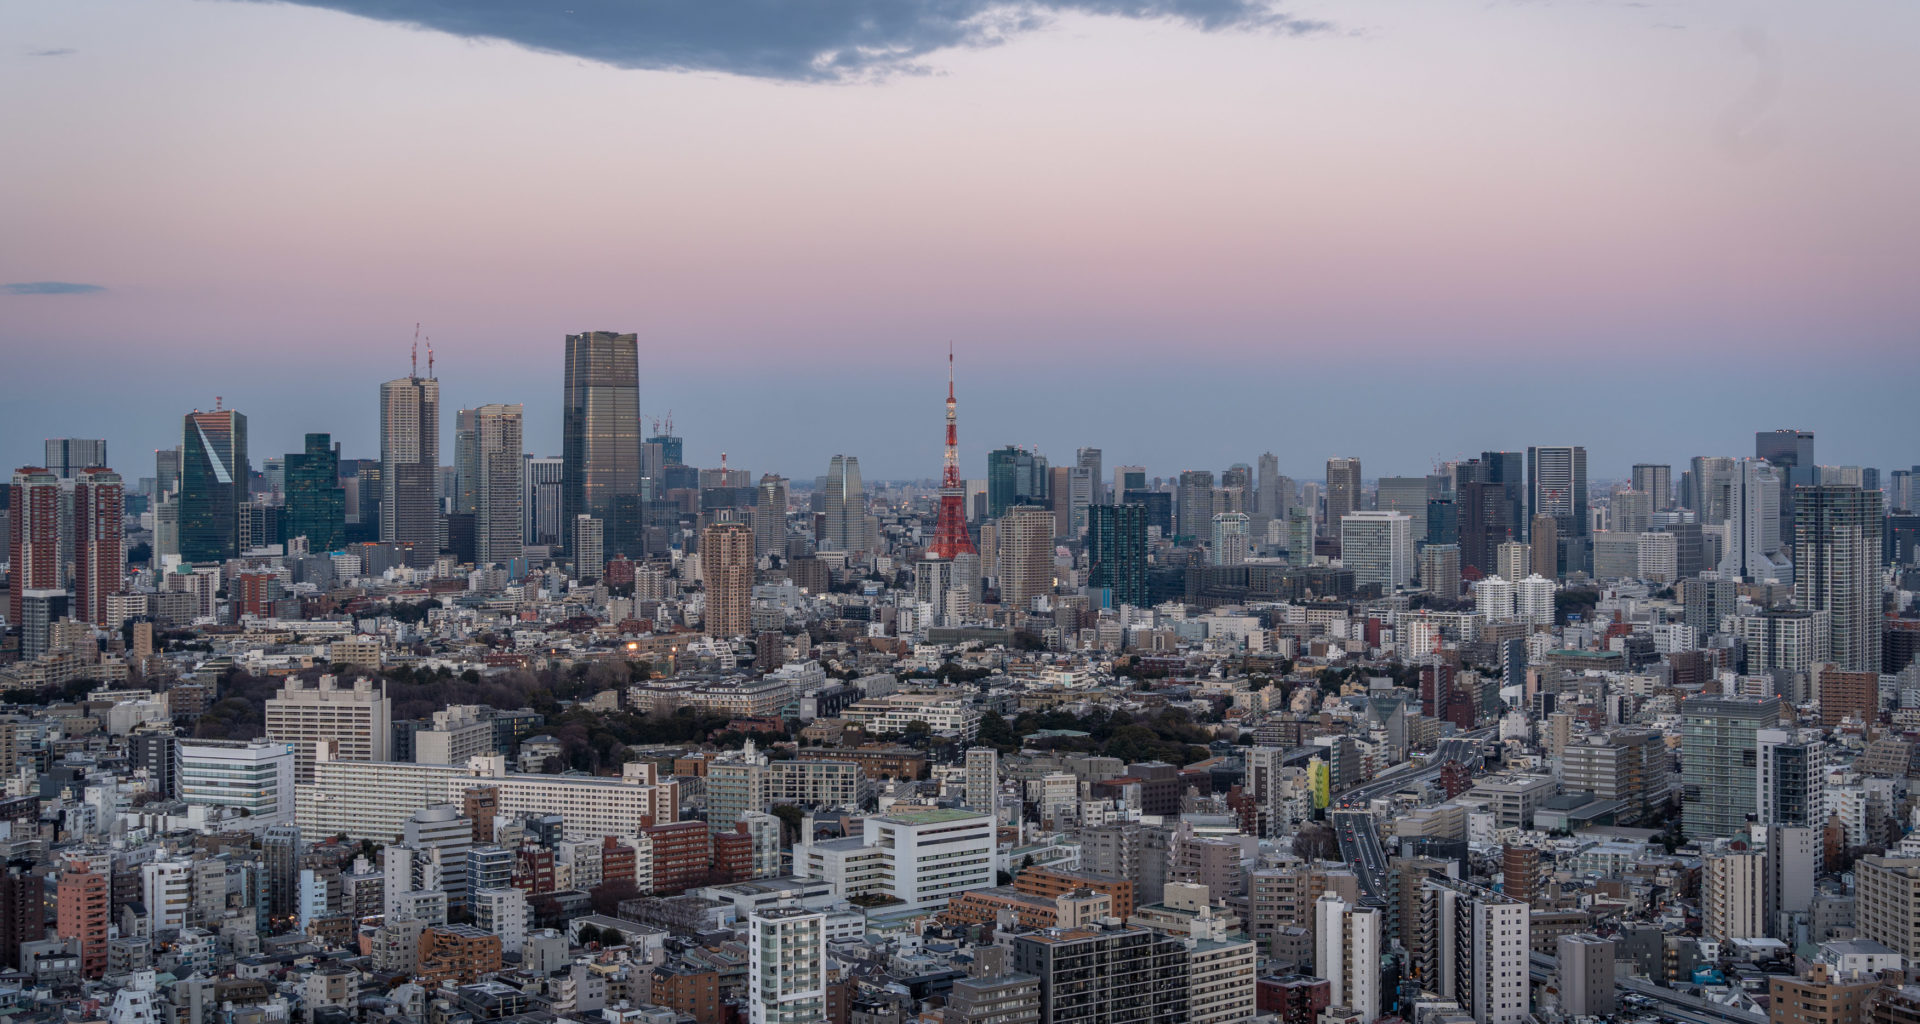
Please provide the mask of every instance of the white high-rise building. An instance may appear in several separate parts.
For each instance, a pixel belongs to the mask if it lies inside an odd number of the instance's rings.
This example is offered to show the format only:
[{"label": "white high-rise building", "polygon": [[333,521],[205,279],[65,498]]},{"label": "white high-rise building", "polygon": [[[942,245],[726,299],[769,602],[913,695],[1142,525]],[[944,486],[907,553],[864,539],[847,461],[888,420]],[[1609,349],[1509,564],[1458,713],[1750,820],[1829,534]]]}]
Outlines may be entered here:
[{"label": "white high-rise building", "polygon": [[1520,621],[1536,625],[1551,625],[1555,618],[1555,595],[1559,587],[1556,581],[1534,574],[1514,584],[1515,615]]},{"label": "white high-rise building", "polygon": [[862,836],[796,844],[793,853],[794,874],[834,883],[837,895],[845,898],[870,893],[883,893],[902,901],[897,910],[908,911],[944,906],[951,897],[995,884],[995,830],[993,817],[983,813],[950,809],[912,809],[865,818]]},{"label": "white high-rise building", "polygon": [[1382,996],[1379,965],[1384,948],[1383,914],[1378,908],[1348,904],[1332,891],[1327,891],[1314,904],[1315,950],[1315,974],[1329,982],[1331,1004],[1351,1007],[1363,1021],[1373,1021],[1381,1015]]},{"label": "white high-rise building", "polygon": [[1506,541],[1499,545],[1496,552],[1496,574],[1508,581],[1521,580],[1532,574],[1531,561],[1532,545],[1518,541]]},{"label": "white high-rise building", "polygon": [[1421,897],[1427,984],[1443,998],[1458,1000],[1478,1024],[1519,1024],[1529,1018],[1530,908],[1526,902],[1454,879],[1430,878],[1423,882]]},{"label": "white high-rise building", "polygon": [[1661,585],[1670,585],[1676,581],[1678,572],[1677,539],[1675,534],[1663,531],[1639,533],[1638,553],[1638,577],[1650,583]]},{"label": "white high-rise building", "polygon": [[470,903],[474,925],[484,931],[500,935],[502,952],[519,953],[524,945],[528,928],[528,911],[525,891],[514,887],[480,889],[473,892]]},{"label": "white high-rise building", "polygon": [[1400,512],[1364,510],[1346,513],[1339,520],[1342,566],[1353,571],[1356,585],[1379,584],[1386,593],[1405,587],[1413,577],[1414,556],[1410,516]]},{"label": "white high-rise building", "polygon": [[826,1019],[826,914],[791,906],[780,906],[753,913],[747,921],[749,960],[748,983],[749,1017],[751,1024],[813,1024]]},{"label": "white high-rise building", "polygon": [[1491,622],[1509,621],[1515,617],[1516,611],[1515,589],[1513,583],[1500,574],[1474,582],[1472,586],[1475,598],[1477,614]]},{"label": "white high-rise building", "polygon": [[183,859],[164,859],[150,862],[142,866],[144,898],[149,915],[149,926],[155,931],[185,927],[191,903],[193,862]]},{"label": "white high-rise building", "polygon": [[[522,556],[525,531],[526,484],[523,478],[525,463],[522,448],[522,406],[518,404],[487,404],[476,409],[459,411],[460,447],[472,449],[461,453],[473,476],[471,499],[473,503],[476,564],[505,564]],[[458,489],[462,498],[467,497],[469,489],[464,476]]]},{"label": "white high-rise building", "polygon": [[1238,512],[1223,512],[1212,516],[1209,563],[1218,566],[1231,566],[1245,564],[1249,548],[1249,515]]},{"label": "white high-rise building", "polygon": [[1794,579],[1793,567],[1782,554],[1780,516],[1781,474],[1764,459],[1742,459],[1736,461],[1727,481],[1726,541],[1718,569],[1722,578],[1758,582],[1790,582]]}]

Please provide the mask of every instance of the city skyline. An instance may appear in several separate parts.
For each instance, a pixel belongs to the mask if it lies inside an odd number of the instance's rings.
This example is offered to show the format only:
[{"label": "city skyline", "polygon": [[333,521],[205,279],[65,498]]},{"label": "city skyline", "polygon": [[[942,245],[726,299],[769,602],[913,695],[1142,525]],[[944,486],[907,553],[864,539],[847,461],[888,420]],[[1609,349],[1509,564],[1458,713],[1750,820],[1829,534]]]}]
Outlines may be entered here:
[{"label": "city skyline", "polygon": [[[1104,2],[1033,4],[1040,24],[1001,39],[886,33],[925,74],[885,67],[808,82],[791,55],[832,48],[847,30],[835,8],[764,29],[668,27],[699,59],[582,51],[573,36],[520,40],[478,4],[467,37],[341,14],[357,4],[23,3],[1,11],[0,85],[43,99],[8,114],[25,155],[0,188],[18,245],[0,253],[0,348],[16,376],[55,383],[9,396],[0,429],[16,466],[40,436],[104,434],[123,450],[154,448],[185,406],[253,409],[260,451],[298,451],[304,432],[330,429],[357,455],[370,450],[366,382],[402,376],[410,326],[427,322],[454,407],[523,402],[529,451],[559,454],[548,345],[583,328],[639,333],[644,416],[674,410],[702,465],[718,458],[795,475],[838,451],[858,454],[874,480],[936,475],[938,431],[872,431],[871,410],[917,425],[949,339],[960,347],[966,474],[983,451],[1016,440],[1059,454],[1093,443],[1163,475],[1278,452],[1292,476],[1351,451],[1376,472],[1415,473],[1438,456],[1554,440],[1587,444],[1597,478],[1705,452],[1745,455],[1747,430],[1810,425],[1831,456],[1884,467],[1908,461],[1884,426],[1920,381],[1911,331],[1920,311],[1903,269],[1920,262],[1920,211],[1902,199],[1917,140],[1886,126],[1920,121],[1902,50],[1920,10],[1742,5],[1288,5],[1301,32],[1251,25],[1243,3],[1209,24],[1185,1],[1137,5],[1141,17],[1100,17]],[[117,372],[98,402],[63,384],[97,363]],[[1141,421],[1205,412],[1212,437]],[[702,379],[715,351],[738,353],[723,379]],[[1366,405],[1324,383],[1366,380]],[[765,67],[728,57],[764,50],[783,56]]]}]

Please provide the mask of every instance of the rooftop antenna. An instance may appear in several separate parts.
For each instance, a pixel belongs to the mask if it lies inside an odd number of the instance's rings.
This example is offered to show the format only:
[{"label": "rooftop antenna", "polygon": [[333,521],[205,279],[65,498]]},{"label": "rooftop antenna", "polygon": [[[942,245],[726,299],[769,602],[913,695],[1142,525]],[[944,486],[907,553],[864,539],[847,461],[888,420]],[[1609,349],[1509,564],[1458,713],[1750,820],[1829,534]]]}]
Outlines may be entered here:
[{"label": "rooftop antenna", "polygon": [[223,397],[216,394],[216,404],[215,411],[217,412],[222,410]]},{"label": "rooftop antenna", "polygon": [[417,378],[418,360],[418,353],[420,338],[420,323],[416,321],[412,350],[411,368],[410,376]]},{"label": "rooftop antenna", "polygon": [[433,379],[433,372],[434,357],[430,337],[426,339],[427,345],[429,372],[429,379]]}]

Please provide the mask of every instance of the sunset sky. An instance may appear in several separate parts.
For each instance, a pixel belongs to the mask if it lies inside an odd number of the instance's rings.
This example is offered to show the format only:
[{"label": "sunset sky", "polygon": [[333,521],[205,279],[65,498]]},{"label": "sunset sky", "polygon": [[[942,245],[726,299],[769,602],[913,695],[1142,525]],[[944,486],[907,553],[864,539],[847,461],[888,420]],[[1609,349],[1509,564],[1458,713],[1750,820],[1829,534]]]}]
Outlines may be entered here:
[{"label": "sunset sky", "polygon": [[1920,4],[1876,2],[1613,2],[1106,0],[1003,6],[972,0],[663,0],[471,0],[11,0],[0,8],[0,458],[37,463],[42,436],[105,436],[123,474],[151,475],[150,449],[177,442],[181,414],[222,400],[250,416],[254,463],[329,429],[358,457],[377,456],[377,383],[404,374],[416,321],[432,337],[448,420],[457,406],[525,402],[529,452],[558,453],[562,335],[596,328],[640,333],[644,414],[672,414],[691,461],[813,477],[836,451],[860,455],[868,478],[937,476],[947,342],[958,348],[963,471],[980,477],[988,446],[1037,443],[1057,462],[1085,444],[1160,475],[1280,453],[1284,470],[1316,478],[1327,455],[1361,456],[1368,476],[1426,472],[1436,459],[1533,443],[1585,443],[1595,478],[1699,454],[1750,454],[1754,429],[1813,428],[1821,462],[1905,467],[1920,458],[1920,78],[1911,61]]}]

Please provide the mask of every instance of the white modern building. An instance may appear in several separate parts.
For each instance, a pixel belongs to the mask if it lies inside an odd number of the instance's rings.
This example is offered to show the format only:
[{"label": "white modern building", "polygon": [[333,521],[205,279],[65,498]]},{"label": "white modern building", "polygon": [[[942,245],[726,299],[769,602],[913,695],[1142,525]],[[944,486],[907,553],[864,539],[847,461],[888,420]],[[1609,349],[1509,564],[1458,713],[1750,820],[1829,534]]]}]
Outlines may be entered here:
[{"label": "white modern building", "polygon": [[1379,584],[1386,593],[1404,587],[1413,579],[1414,563],[1411,517],[1402,512],[1362,510],[1340,516],[1341,564],[1354,572],[1356,585]]},{"label": "white modern building", "polygon": [[180,798],[188,804],[235,808],[244,812],[260,825],[292,823],[295,813],[295,753],[291,743],[266,740],[182,740],[177,745],[176,781]]},{"label": "white modern building", "polygon": [[265,738],[295,744],[297,782],[311,782],[316,753],[322,743],[329,743],[333,760],[379,762],[388,760],[391,740],[391,704],[383,683],[362,676],[345,687],[334,676],[325,675],[313,685],[290,678],[277,696],[265,702]]},{"label": "white modern building", "polygon": [[826,1019],[826,914],[791,906],[777,907],[755,913],[749,918],[747,927],[749,956],[748,985],[749,1019],[752,1024],[813,1024]]},{"label": "white modern building", "polygon": [[469,901],[475,927],[501,936],[503,952],[519,953],[524,945],[528,928],[528,913],[526,895],[521,889],[509,886],[504,888],[490,888],[477,890],[472,893]]},{"label": "white modern building", "polygon": [[1366,1022],[1381,1017],[1382,995],[1378,967],[1384,948],[1383,913],[1377,908],[1348,904],[1332,891],[1327,891],[1314,904],[1315,974],[1330,983],[1330,1004],[1351,1007]]},{"label": "white modern building", "polygon": [[866,818],[861,837],[800,844],[794,848],[794,874],[830,882],[841,898],[878,893],[896,898],[901,905],[889,909],[914,910],[945,906],[948,899],[967,891],[990,887],[995,883],[995,831],[991,815],[956,809],[912,809]]}]

